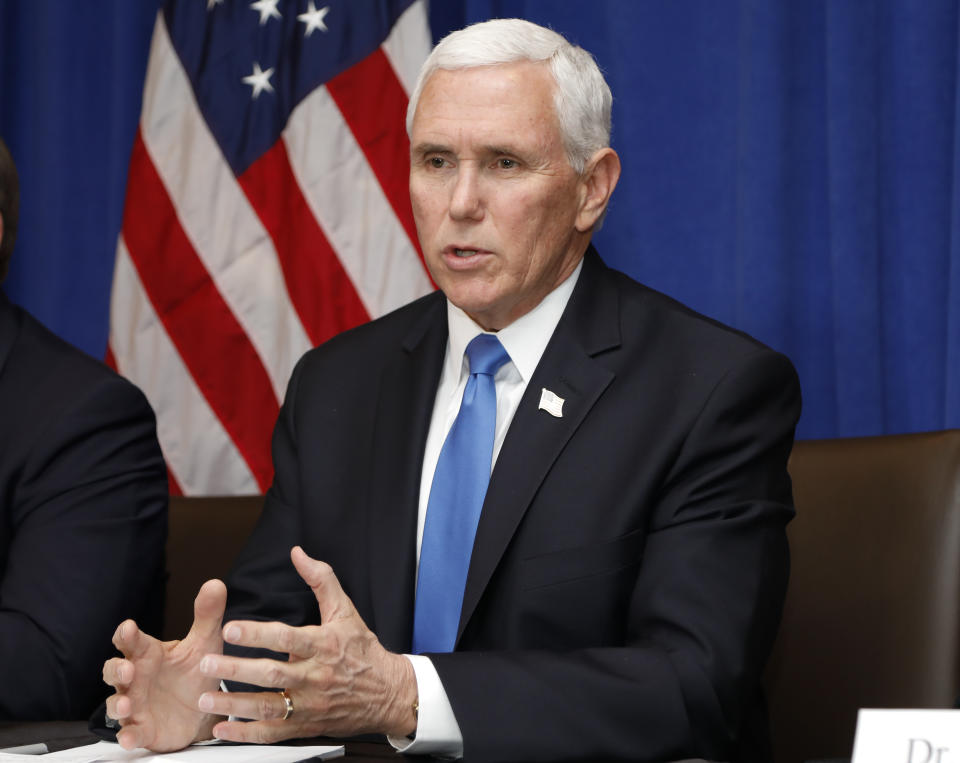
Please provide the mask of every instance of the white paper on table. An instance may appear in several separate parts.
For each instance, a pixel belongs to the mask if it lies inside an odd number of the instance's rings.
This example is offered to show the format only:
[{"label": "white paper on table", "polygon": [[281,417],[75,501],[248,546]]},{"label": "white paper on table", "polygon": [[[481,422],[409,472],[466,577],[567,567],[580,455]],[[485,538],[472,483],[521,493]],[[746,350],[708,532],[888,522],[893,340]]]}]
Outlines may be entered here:
[{"label": "white paper on table", "polygon": [[29,755],[0,753],[0,763],[21,763],[53,760],[65,763],[98,763],[102,761],[149,761],[183,763],[293,763],[312,758],[336,758],[344,755],[344,746],[298,746],[218,744],[208,745],[195,745],[173,753],[153,753],[145,749],[125,750],[115,743],[101,741],[94,744],[64,750],[43,755]]}]

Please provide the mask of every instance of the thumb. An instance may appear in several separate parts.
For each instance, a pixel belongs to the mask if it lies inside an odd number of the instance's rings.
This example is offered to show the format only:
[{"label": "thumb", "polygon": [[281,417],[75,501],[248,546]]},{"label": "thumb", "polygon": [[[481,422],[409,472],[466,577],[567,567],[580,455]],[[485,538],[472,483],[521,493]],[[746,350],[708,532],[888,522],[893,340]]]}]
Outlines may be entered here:
[{"label": "thumb", "polygon": [[193,636],[206,641],[214,637],[219,638],[227,597],[226,585],[220,580],[213,579],[205,582],[196,596],[194,604],[194,620],[188,636]]},{"label": "thumb", "polygon": [[307,555],[300,546],[295,546],[291,552],[291,559],[298,573],[311,589],[317,600],[321,616],[321,624],[351,616],[355,610],[351,600],[343,590],[331,566],[324,562],[314,559]]}]

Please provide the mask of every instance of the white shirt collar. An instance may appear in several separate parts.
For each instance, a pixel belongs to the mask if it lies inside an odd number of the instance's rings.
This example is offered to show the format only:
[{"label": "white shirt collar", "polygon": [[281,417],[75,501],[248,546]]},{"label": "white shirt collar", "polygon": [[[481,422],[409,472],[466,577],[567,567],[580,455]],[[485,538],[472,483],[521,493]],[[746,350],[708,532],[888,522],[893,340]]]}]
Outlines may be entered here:
[{"label": "white shirt collar", "polygon": [[[496,333],[524,382],[529,382],[569,300],[581,272],[583,263],[582,258],[573,273],[545,297],[536,307]],[[484,330],[462,310],[447,300],[447,313],[449,334],[445,373],[451,373],[455,377],[467,373],[466,362],[464,355],[467,344]]]}]

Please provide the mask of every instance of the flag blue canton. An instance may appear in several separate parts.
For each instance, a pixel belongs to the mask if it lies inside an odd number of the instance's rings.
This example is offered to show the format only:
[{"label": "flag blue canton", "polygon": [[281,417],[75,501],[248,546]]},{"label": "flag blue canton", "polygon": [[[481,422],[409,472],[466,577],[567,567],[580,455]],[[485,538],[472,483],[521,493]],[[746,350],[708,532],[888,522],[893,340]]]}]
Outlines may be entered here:
[{"label": "flag blue canton", "polygon": [[[313,90],[370,55],[385,40],[397,20],[414,0],[332,0],[318,4],[303,0],[281,0],[276,6],[281,18],[261,13],[247,0],[229,0],[210,6],[199,0],[187,2],[168,0],[163,11],[173,44],[193,88],[200,109],[233,172],[239,176],[277,141],[292,111]],[[307,37],[307,23],[297,18],[311,8],[329,8],[323,19],[327,31],[316,29]],[[273,69],[268,81],[273,91],[262,91],[254,98],[255,87],[243,81],[255,73],[255,65],[263,72]]]}]

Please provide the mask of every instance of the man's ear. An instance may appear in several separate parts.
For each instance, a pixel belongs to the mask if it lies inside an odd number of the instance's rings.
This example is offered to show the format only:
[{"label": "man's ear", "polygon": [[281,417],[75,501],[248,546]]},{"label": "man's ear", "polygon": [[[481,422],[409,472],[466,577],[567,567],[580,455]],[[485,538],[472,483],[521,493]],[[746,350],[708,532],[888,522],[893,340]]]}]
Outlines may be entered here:
[{"label": "man's ear", "polygon": [[621,168],[619,157],[612,148],[607,147],[597,151],[589,160],[580,179],[581,200],[575,227],[580,232],[590,231],[601,216],[606,207],[619,179]]}]

